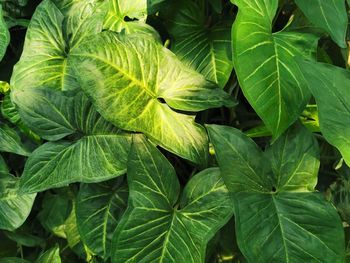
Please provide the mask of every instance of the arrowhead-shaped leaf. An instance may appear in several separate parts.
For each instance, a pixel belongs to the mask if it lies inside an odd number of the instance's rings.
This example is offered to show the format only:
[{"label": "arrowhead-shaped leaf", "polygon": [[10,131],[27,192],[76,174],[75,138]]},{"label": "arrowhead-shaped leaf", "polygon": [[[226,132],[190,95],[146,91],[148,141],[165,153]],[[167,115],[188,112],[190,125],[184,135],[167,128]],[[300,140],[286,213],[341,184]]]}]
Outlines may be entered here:
[{"label": "arrowhead-shaped leaf", "polygon": [[331,1],[313,0],[295,0],[296,3],[308,19],[315,25],[325,30],[340,47],[345,48],[347,47],[345,40],[347,31],[348,22],[348,18],[345,1]]},{"label": "arrowhead-shaped leaf", "polygon": [[95,254],[107,259],[110,255],[112,235],[119,221],[127,206],[128,188],[126,184],[121,180],[114,180],[97,184],[85,184],[81,185],[76,204],[76,216],[78,229],[83,243]]},{"label": "arrowhead-shaped leaf", "polygon": [[128,160],[128,183],[130,193],[128,203],[128,208],[116,230],[113,240],[112,255],[112,262],[193,262],[204,262],[206,246],[211,237],[228,221],[232,214],[232,201],[228,192],[221,179],[218,168],[208,169],[194,176],[186,186],[180,199],[180,186],[173,167],[159,151],[142,137],[134,137],[134,143]]},{"label": "arrowhead-shaped leaf", "polygon": [[10,41],[10,33],[9,33],[7,25],[3,17],[3,13],[2,6],[0,3],[0,61],[2,60],[3,56],[4,56],[8,45]]},{"label": "arrowhead-shaped leaf", "polygon": [[317,142],[309,132],[302,125],[293,126],[278,139],[265,153],[257,152],[257,147],[252,140],[236,129],[223,126],[209,125],[208,129],[210,138],[214,146],[216,155],[221,171],[222,176],[229,190],[233,193],[234,199],[237,240],[241,250],[249,262],[344,262],[344,234],[340,218],[333,206],[325,200],[321,194],[314,192],[319,164]]},{"label": "arrowhead-shaped leaf", "polygon": [[[24,195],[19,195],[19,179],[7,173],[2,173],[0,173],[0,229],[12,231],[21,226],[27,218],[32,208],[35,198],[36,194]],[[1,170],[5,172],[5,168]]]},{"label": "arrowhead-shaped leaf", "polygon": [[[197,3],[189,1],[176,1],[173,5],[167,8],[167,12],[163,15],[166,20],[166,24],[169,32],[172,36],[171,49],[180,59],[185,64],[193,68],[204,75],[208,79],[217,83],[223,89],[230,76],[233,66],[232,60],[231,31],[232,21],[219,21],[208,27],[204,8],[202,10]],[[179,10],[174,13],[173,10]]]},{"label": "arrowhead-shaped leaf", "polygon": [[127,37],[110,32],[102,32],[74,50],[70,56],[70,61],[74,66],[82,88],[91,99],[103,117],[117,126],[125,130],[143,132],[155,142],[168,150],[196,163],[205,162],[207,155],[207,138],[204,128],[194,122],[194,116],[186,115],[172,109],[195,112],[213,107],[219,107],[223,105],[234,106],[233,102],[227,94],[208,81],[200,74],[185,67],[172,53],[154,40],[143,35],[128,35]]},{"label": "arrowhead-shaped leaf", "polygon": [[235,69],[240,84],[245,96],[254,109],[264,122],[275,138],[282,134],[298,117],[306,105],[310,97],[310,93],[304,78],[297,65],[294,61],[294,56],[310,57],[316,52],[317,44],[317,37],[310,34],[284,31],[276,33],[272,33],[272,22],[276,12],[278,4],[278,0],[236,0],[235,3],[240,8],[232,30],[233,54]]},{"label": "arrowhead-shaped leaf", "polygon": [[298,60],[299,65],[304,75],[308,82],[310,89],[316,100],[319,112],[319,119],[321,132],[328,142],[338,148],[347,164],[350,165],[350,82],[350,71],[330,65],[308,61]]},{"label": "arrowhead-shaped leaf", "polygon": [[[21,178],[21,191],[28,193],[41,191],[51,188],[63,186],[75,182],[96,182],[109,179],[125,173],[127,156],[130,146],[130,138],[101,117],[90,102],[81,92],[72,97],[66,97],[59,91],[38,89],[15,90],[12,95],[13,100],[18,107],[21,115],[27,125],[45,139],[52,141],[44,144],[38,148],[30,155]],[[72,136],[70,140],[59,140],[68,135]]]},{"label": "arrowhead-shaped leaf", "polygon": [[16,65],[11,80],[11,85],[14,89],[21,88],[35,88],[44,86],[48,88],[59,90],[75,90],[79,88],[72,74],[70,66],[67,62],[67,56],[69,52],[87,36],[102,31],[103,13],[99,8],[102,2],[96,0],[90,1],[80,0],[76,1],[70,0],[66,1],[57,0],[53,1],[49,0],[44,0],[37,8],[29,25],[22,54],[20,61]]}]

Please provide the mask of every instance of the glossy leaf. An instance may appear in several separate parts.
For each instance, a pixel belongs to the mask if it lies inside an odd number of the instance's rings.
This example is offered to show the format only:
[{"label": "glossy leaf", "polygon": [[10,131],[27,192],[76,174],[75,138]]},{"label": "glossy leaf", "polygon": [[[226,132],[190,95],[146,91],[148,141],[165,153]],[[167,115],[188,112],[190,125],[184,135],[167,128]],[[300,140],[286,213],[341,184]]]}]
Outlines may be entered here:
[{"label": "glossy leaf", "polygon": [[294,60],[294,56],[312,57],[316,50],[318,38],[311,34],[284,31],[275,33],[272,33],[272,24],[277,8],[278,0],[237,0],[233,2],[238,5],[239,11],[232,29],[233,51],[233,58],[238,79],[245,96],[251,105],[270,130],[275,138],[282,134],[299,116],[305,107],[310,97],[310,93],[304,78],[300,70]]},{"label": "glossy leaf", "polygon": [[72,53],[70,59],[74,66],[82,88],[92,100],[97,109],[108,121],[125,130],[143,132],[155,142],[168,150],[196,163],[205,162],[207,154],[207,138],[204,128],[194,122],[194,117],[177,112],[172,109],[194,112],[214,107],[227,106],[234,106],[233,102],[227,94],[208,81],[201,75],[185,67],[172,53],[152,39],[145,36],[131,35],[127,37],[110,32],[103,32],[82,45]]},{"label": "glossy leaf", "polygon": [[55,247],[48,250],[39,257],[35,262],[36,263],[61,263],[60,252],[58,245],[55,246]]},{"label": "glossy leaf", "polygon": [[344,262],[344,233],[340,219],[334,207],[326,201],[321,194],[314,192],[319,165],[319,156],[317,144],[312,135],[303,127],[299,125],[293,126],[278,139],[265,153],[257,152],[255,143],[245,135],[236,129],[224,126],[210,125],[208,129],[210,138],[214,146],[216,155],[224,181],[234,197],[236,230],[238,243],[240,248],[248,262]]},{"label": "glossy leaf", "polygon": [[[79,0],[59,1],[44,0],[37,8],[29,25],[21,59],[16,65],[11,80],[12,89],[35,88],[44,86],[51,89],[60,90],[75,90],[79,88],[72,73],[66,58],[71,49],[86,37],[102,30],[102,19],[97,8],[100,4],[98,0],[90,1]],[[95,11],[96,15],[92,16]]]},{"label": "glossy leaf", "polygon": [[10,34],[8,30],[7,25],[3,17],[2,5],[0,3],[0,61],[2,60],[3,56],[4,56],[8,45],[9,45],[10,39]]},{"label": "glossy leaf", "polygon": [[[167,28],[173,39],[171,43],[171,49],[183,63],[203,74],[208,79],[217,83],[222,89],[229,79],[233,66],[232,60],[231,31],[232,21],[220,21],[208,26],[204,8],[202,10],[197,3],[187,1],[176,1],[173,5],[167,8],[164,16],[167,22]],[[180,10],[174,13],[173,10]]]},{"label": "glossy leaf", "polygon": [[338,148],[347,164],[350,165],[350,95],[349,91],[350,87],[350,72],[347,70],[335,67],[330,65],[319,63],[299,60],[299,65],[302,70],[305,77],[308,81],[310,89],[316,100],[318,106],[320,129],[323,135],[328,142]]},{"label": "glossy leaf", "polygon": [[116,230],[113,240],[112,262],[203,262],[207,243],[217,230],[227,222],[231,216],[233,209],[230,196],[221,179],[220,174],[217,168],[207,169],[194,176],[186,186],[180,199],[179,197],[180,187],[174,169],[162,154],[142,137],[135,137],[128,164],[128,182],[130,194],[128,204],[128,208]]},{"label": "glossy leaf", "polygon": [[1,174],[0,177],[0,229],[12,231],[21,226],[27,218],[32,208],[36,194],[24,195],[19,195],[19,179],[12,176],[8,174]]},{"label": "glossy leaf", "polygon": [[1,124],[3,125],[0,125],[0,151],[14,153],[20,155],[27,156],[30,154],[30,150],[25,146],[23,144],[19,135],[16,131],[5,124]]},{"label": "glossy leaf", "polygon": [[125,210],[127,205],[128,189],[126,184],[121,180],[116,180],[96,184],[84,184],[81,186],[77,200],[76,211],[77,225],[82,240],[87,247],[95,254],[107,259],[110,255],[110,251],[112,235],[121,217]]},{"label": "glossy leaf", "polygon": [[[66,97],[59,91],[37,89],[33,90],[16,90],[13,94],[13,100],[19,107],[20,113],[28,126],[44,138],[53,141],[44,144],[38,148],[30,155],[21,178],[21,191],[27,193],[42,191],[51,188],[63,186],[75,182],[96,182],[106,180],[124,174],[126,170],[126,162],[130,144],[130,138],[105,120],[97,113],[91,103],[83,94],[79,93],[73,97]],[[58,140],[68,135],[71,135],[73,140]]]},{"label": "glossy leaf", "polygon": [[315,25],[325,30],[340,47],[345,48],[347,47],[346,42],[345,42],[348,23],[348,18],[345,1],[324,1],[320,0],[314,1],[296,0],[295,2],[309,20]]}]

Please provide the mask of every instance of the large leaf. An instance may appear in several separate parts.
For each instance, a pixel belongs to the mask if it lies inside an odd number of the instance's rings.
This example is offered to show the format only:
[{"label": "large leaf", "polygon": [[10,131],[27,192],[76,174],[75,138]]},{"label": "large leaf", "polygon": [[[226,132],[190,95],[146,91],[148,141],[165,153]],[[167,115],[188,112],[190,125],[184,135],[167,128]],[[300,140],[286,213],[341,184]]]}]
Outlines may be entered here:
[{"label": "large leaf", "polygon": [[[87,1],[83,0],[75,1],[71,0],[67,1],[58,1],[44,0],[38,7],[31,20],[27,33],[22,55],[20,60],[16,65],[11,80],[11,84],[14,89],[21,88],[35,88],[45,86],[48,88],[59,90],[76,90],[78,86],[72,74],[70,66],[67,62],[67,56],[71,50],[87,36],[102,31],[103,16],[99,14],[98,6],[102,3],[97,0]],[[53,4],[57,1],[57,5]]]},{"label": "large leaf", "polygon": [[117,228],[113,239],[112,262],[119,262],[204,262],[206,246],[208,242],[218,229],[228,221],[232,214],[232,201],[224,185],[217,168],[208,169],[194,176],[186,186],[180,199],[179,198],[180,186],[173,167],[157,149],[141,137],[135,137],[128,164],[128,183],[130,192],[127,210]]},{"label": "large leaf", "polygon": [[222,176],[228,188],[232,192],[234,197],[236,229],[238,243],[241,250],[249,262],[344,262],[344,234],[340,218],[333,206],[325,200],[321,194],[314,192],[319,164],[317,142],[309,132],[301,125],[293,126],[276,141],[265,153],[252,151],[256,146],[253,141],[234,128],[212,125],[208,127],[209,135],[214,146],[217,159],[220,166]]},{"label": "large leaf", "polygon": [[275,138],[284,132],[298,117],[306,105],[310,97],[305,80],[300,70],[294,60],[294,56],[310,57],[316,51],[317,43],[317,37],[310,34],[284,31],[272,34],[272,22],[275,15],[278,4],[278,0],[237,0],[235,2],[239,8],[238,14],[232,29],[233,54],[235,69],[244,94],[254,109],[264,122]]},{"label": "large leaf", "polygon": [[0,3],[0,61],[2,60],[3,56],[4,56],[8,45],[10,41],[10,34],[8,30],[7,25],[3,17],[2,5]]},{"label": "large leaf", "polygon": [[204,128],[194,122],[194,117],[177,112],[172,109],[184,111],[198,111],[213,107],[219,107],[223,105],[231,106],[235,105],[227,94],[208,81],[200,74],[185,67],[172,53],[152,39],[142,35],[130,35],[126,37],[110,32],[102,32],[80,46],[71,53],[69,61],[73,63],[82,88],[92,100],[103,117],[122,129],[142,132],[164,148],[196,163],[204,162],[207,156],[207,138]]},{"label": "large leaf", "polygon": [[20,155],[27,156],[30,154],[30,150],[25,146],[22,144],[21,139],[17,132],[6,124],[2,124],[1,126],[0,124],[0,151],[14,153]]},{"label": "large leaf", "polygon": [[[28,193],[41,191],[51,188],[63,186],[75,182],[96,182],[109,179],[125,173],[127,156],[130,146],[130,138],[105,120],[96,111],[90,102],[83,94],[79,93],[72,97],[66,97],[59,91],[38,89],[15,90],[12,94],[13,100],[19,108],[22,118],[28,126],[45,139],[53,141],[44,144],[35,150],[27,160],[21,180],[21,191]],[[68,135],[72,136],[70,140],[59,140]]]},{"label": "large leaf", "polygon": [[59,254],[60,252],[59,247],[57,244],[56,246],[48,250],[41,255],[35,262],[36,263],[61,263],[61,259]]},{"label": "large leaf", "polygon": [[345,48],[347,47],[346,42],[345,42],[348,23],[348,18],[345,1],[333,1],[311,0],[307,1],[303,0],[295,0],[296,3],[308,19],[315,25],[325,30],[340,47]]},{"label": "large leaf", "polygon": [[318,106],[320,127],[322,133],[328,142],[338,148],[347,164],[350,165],[350,92],[350,71],[330,65],[308,61],[298,60],[300,68],[302,68],[304,76],[308,81],[310,89],[316,100]]},{"label": "large leaf", "polygon": [[31,210],[36,194],[24,195],[19,195],[19,179],[8,174],[0,174],[0,229],[12,231],[17,228],[21,226],[27,218]]},{"label": "large leaf", "polygon": [[83,184],[80,188],[76,206],[76,216],[78,229],[82,240],[87,247],[95,254],[105,258],[110,256],[110,250],[112,235],[127,205],[128,189],[126,184],[121,180],[114,180],[97,184]]},{"label": "large leaf", "polygon": [[[200,8],[198,4],[190,1],[175,1],[173,5],[167,8],[164,16],[167,22],[167,28],[173,39],[171,46],[171,50],[187,65],[195,69],[202,74],[208,79],[217,83],[220,87],[224,87],[230,76],[233,66],[232,62],[231,29],[232,21],[221,21],[213,22],[213,25],[207,25],[207,18],[205,15],[205,10]],[[173,10],[179,10],[174,13]]]}]

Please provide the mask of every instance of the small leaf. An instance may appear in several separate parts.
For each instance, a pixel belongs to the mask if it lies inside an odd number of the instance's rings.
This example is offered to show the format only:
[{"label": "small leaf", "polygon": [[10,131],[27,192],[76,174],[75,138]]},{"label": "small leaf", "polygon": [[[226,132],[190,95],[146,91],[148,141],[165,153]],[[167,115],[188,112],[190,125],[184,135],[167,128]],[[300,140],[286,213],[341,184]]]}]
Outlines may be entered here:
[{"label": "small leaf", "polygon": [[58,245],[55,246],[55,247],[48,250],[39,257],[35,262],[36,263],[61,263],[60,252]]},{"label": "small leaf", "polygon": [[0,259],[0,263],[30,263],[29,261],[19,258],[9,257],[5,257],[7,258],[2,258]]},{"label": "small leaf", "polygon": [[30,150],[28,149],[22,144],[21,139],[17,132],[5,124],[6,125],[0,125],[0,151],[13,153],[24,156],[28,156],[30,154]]},{"label": "small leaf", "polygon": [[1,61],[6,52],[7,46],[9,45],[10,41],[10,33],[9,33],[7,25],[4,20],[3,15],[2,5],[0,3],[0,61]]},{"label": "small leaf", "polygon": [[325,30],[332,38],[341,48],[346,48],[347,46],[345,41],[348,23],[348,18],[345,1],[323,1],[319,0],[315,1],[295,0],[295,1],[298,6],[309,20],[315,25]]},{"label": "small leaf", "polygon": [[340,218],[333,206],[325,200],[322,195],[314,191],[317,180],[317,174],[319,166],[319,155],[316,141],[306,128],[298,124],[288,129],[264,154],[257,152],[258,147],[252,140],[236,129],[228,127],[215,125],[208,126],[209,135],[214,147],[221,174],[234,199],[236,235],[240,249],[249,263],[250,262],[344,262],[344,232]]},{"label": "small leaf", "polygon": [[316,100],[318,106],[320,129],[325,139],[340,151],[347,165],[350,165],[350,105],[350,71],[330,65],[308,61],[298,60],[299,65],[304,75],[308,82],[310,89]]},{"label": "small leaf", "polygon": [[97,184],[85,184],[81,185],[77,200],[76,210],[77,224],[81,239],[86,246],[95,254],[107,259],[110,255],[110,250],[112,235],[127,205],[128,189],[126,184],[121,180],[114,180]]},{"label": "small leaf", "polygon": [[217,168],[207,169],[196,175],[187,184],[179,201],[180,186],[173,167],[161,153],[141,136],[135,136],[128,164],[128,183],[130,192],[127,210],[117,228],[113,238],[112,247],[112,262],[141,262],[204,262],[206,246],[208,242],[214,235],[231,217],[233,208],[231,204],[231,199],[221,179],[220,174]]},{"label": "small leaf", "polygon": [[125,130],[143,132],[155,142],[168,150],[196,163],[205,163],[207,156],[207,138],[204,128],[194,122],[194,117],[177,112],[172,109],[195,112],[209,108],[235,105],[229,95],[208,81],[201,75],[185,67],[172,53],[149,37],[137,35],[126,36],[109,32],[102,32],[89,41],[80,46],[71,53],[69,60],[74,66],[82,88],[91,99],[102,116],[117,126]]},{"label": "small leaf", "polygon": [[305,33],[283,31],[272,34],[272,22],[276,12],[278,4],[278,0],[266,1],[244,0],[236,0],[235,3],[240,8],[232,29],[233,51],[233,59],[238,79],[245,96],[254,109],[264,122],[267,127],[272,133],[275,139],[281,135],[291,124],[295,122],[305,107],[310,97],[310,93],[307,87],[307,84],[300,70],[294,60],[295,55],[309,58],[313,57],[316,52],[318,37],[314,35]]}]

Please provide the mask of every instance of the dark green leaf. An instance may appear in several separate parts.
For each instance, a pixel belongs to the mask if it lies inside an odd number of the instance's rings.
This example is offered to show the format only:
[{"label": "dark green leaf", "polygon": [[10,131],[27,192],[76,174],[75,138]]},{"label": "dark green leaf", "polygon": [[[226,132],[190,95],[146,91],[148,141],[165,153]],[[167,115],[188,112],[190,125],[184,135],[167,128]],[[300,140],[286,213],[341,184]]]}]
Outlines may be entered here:
[{"label": "dark green leaf", "polygon": [[10,35],[7,26],[3,17],[2,5],[0,3],[0,61],[2,60],[3,56],[4,56],[8,45],[10,41]]},{"label": "dark green leaf", "polygon": [[16,131],[6,125],[0,125],[0,151],[14,153],[20,155],[27,156],[30,154],[30,150],[28,149],[22,144],[21,139]]}]

